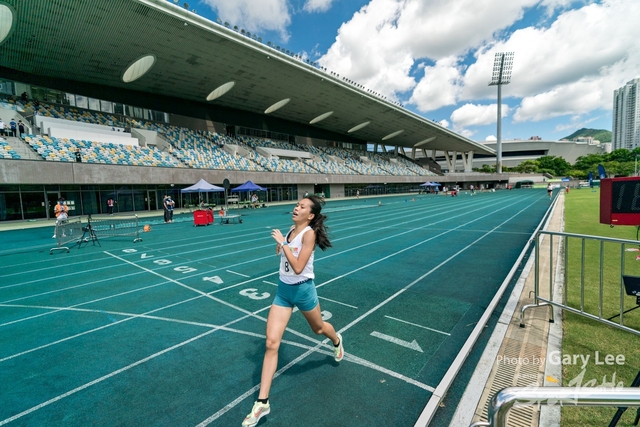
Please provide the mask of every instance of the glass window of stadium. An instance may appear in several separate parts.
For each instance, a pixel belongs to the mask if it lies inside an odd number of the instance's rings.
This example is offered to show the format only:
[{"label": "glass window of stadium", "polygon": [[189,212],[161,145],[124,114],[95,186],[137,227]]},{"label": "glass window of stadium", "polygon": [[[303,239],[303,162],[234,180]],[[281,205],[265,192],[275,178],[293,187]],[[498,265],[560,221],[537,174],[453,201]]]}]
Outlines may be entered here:
[{"label": "glass window of stadium", "polygon": [[8,192],[4,193],[0,193],[0,221],[20,220],[24,218],[22,218],[22,214],[20,194],[17,192]]},{"label": "glass window of stadium", "polygon": [[14,86],[13,82],[0,79],[0,93],[7,95],[14,95],[15,93]]},{"label": "glass window of stadium", "polygon": [[67,100],[66,93],[62,91],[39,87],[35,86],[31,86],[31,98],[35,100],[50,102],[61,104],[66,104]]},{"label": "glass window of stadium", "polygon": [[275,185],[277,186],[269,186],[268,190],[269,200],[273,202],[282,201],[291,201],[298,200],[298,195],[297,186]]}]

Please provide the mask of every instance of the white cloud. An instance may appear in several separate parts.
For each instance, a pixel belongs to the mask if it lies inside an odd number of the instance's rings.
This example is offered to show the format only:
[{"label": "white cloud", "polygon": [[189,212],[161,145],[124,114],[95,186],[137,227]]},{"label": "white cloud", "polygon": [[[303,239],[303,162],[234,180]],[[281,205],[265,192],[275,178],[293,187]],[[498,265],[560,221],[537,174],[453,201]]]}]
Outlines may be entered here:
[{"label": "white cloud", "polygon": [[414,79],[408,75],[414,62],[410,51],[397,45],[394,41],[394,18],[398,13],[398,2],[394,0],[373,0],[370,4],[355,13],[351,20],[340,27],[336,41],[329,50],[318,62],[326,68],[376,91],[395,99],[394,93],[410,90],[415,84]]},{"label": "white cloud", "polygon": [[465,137],[471,139],[473,135],[477,134],[475,130],[465,129],[463,129],[459,131],[460,134]]},{"label": "white cloud", "polygon": [[485,138],[485,141],[497,141],[497,137],[494,135],[490,135]]},{"label": "white cloud", "polygon": [[[470,126],[487,125],[496,123],[497,119],[497,104],[483,105],[472,104],[468,103],[457,109],[451,114],[451,119],[455,130]],[[501,114],[502,117],[506,117],[509,113],[510,109],[508,105],[502,103]]]},{"label": "white cloud", "polygon": [[425,58],[437,61],[435,67],[428,67],[426,72],[435,71],[441,74],[435,78],[424,76],[428,81],[419,87],[411,101],[423,111],[449,104],[457,90],[454,86],[447,89],[453,92],[442,96],[440,100],[431,100],[432,96],[441,89],[442,79],[448,80],[459,73],[458,64],[450,58],[464,54],[470,49],[491,39],[494,32],[511,24],[522,16],[523,8],[535,4],[538,0],[496,0],[489,2],[478,2],[474,0],[431,0],[427,2],[420,0],[373,0],[355,13],[351,20],[341,25],[335,42],[319,61],[325,67],[386,95],[393,99],[398,95],[413,89],[416,84],[415,79],[410,74],[416,60]]},{"label": "white cloud", "polygon": [[571,117],[570,123],[564,123],[556,125],[554,132],[569,131],[573,132],[576,129],[584,128],[588,126],[588,124],[598,120],[602,118],[597,116],[586,119],[583,119],[583,116],[580,115]]},{"label": "white cloud", "polygon": [[448,120],[444,119],[439,121],[440,125],[444,127],[444,128],[448,128],[450,124]]},{"label": "white cloud", "polygon": [[333,0],[307,0],[304,5],[303,10],[310,13],[323,12],[328,11],[331,7]]},{"label": "white cloud", "polygon": [[523,98],[520,105],[514,115],[514,122],[533,121],[535,122],[569,114],[580,114],[604,107],[603,102],[606,97],[609,102],[607,103],[611,105],[612,91],[603,94],[602,79],[584,79],[577,82],[558,86],[558,87],[552,90],[535,95]]},{"label": "white cloud", "polygon": [[291,18],[286,0],[262,0],[258,1],[250,0],[202,0],[200,1],[210,6],[213,10],[217,11],[218,17],[224,22],[229,22],[232,27],[237,26],[251,32],[270,31],[278,32],[283,41],[287,41],[289,37],[287,29],[291,22]]},{"label": "white cloud", "polygon": [[[637,75],[640,68],[640,27],[631,23],[630,16],[640,17],[640,2],[632,0],[605,0],[600,4],[590,4],[581,8],[564,12],[547,28],[528,27],[514,32],[508,40],[479,49],[477,61],[469,67],[464,77],[464,87],[459,98],[471,100],[495,96],[495,89],[487,86],[495,51],[515,51],[513,75],[510,85],[503,87],[503,96],[523,97],[522,104],[514,116],[516,121],[538,121],[569,114],[585,114],[598,109],[612,109],[612,91]],[[544,1],[547,6],[563,7],[568,4],[564,0]]]},{"label": "white cloud", "polygon": [[408,104],[415,104],[418,110],[424,112],[434,110],[444,106],[456,104],[460,88],[461,71],[457,66],[456,57],[449,57],[439,61],[433,66],[427,66],[423,68],[424,77],[419,82],[414,89]]}]

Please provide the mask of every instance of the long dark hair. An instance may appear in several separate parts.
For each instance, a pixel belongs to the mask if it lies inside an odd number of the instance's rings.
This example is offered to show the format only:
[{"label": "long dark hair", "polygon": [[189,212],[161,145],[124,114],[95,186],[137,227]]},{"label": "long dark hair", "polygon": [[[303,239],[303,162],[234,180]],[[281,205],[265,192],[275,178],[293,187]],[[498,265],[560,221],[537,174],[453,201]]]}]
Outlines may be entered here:
[{"label": "long dark hair", "polygon": [[328,237],[328,229],[324,223],[327,218],[325,215],[321,214],[322,207],[325,202],[320,198],[314,195],[310,195],[305,198],[311,201],[310,209],[314,216],[309,225],[314,231],[316,236],[316,243],[323,251],[332,246],[332,245]]}]

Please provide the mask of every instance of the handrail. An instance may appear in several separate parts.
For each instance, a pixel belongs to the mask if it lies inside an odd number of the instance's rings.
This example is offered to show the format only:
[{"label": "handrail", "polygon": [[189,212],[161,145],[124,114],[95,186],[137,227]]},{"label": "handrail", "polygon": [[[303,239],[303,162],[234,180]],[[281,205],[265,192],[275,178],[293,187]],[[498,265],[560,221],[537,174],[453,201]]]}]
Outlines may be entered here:
[{"label": "handrail", "polygon": [[[523,306],[520,311],[520,327],[525,327],[525,312],[530,309],[541,307],[549,307],[550,323],[554,323],[554,313],[553,306],[634,334],[640,336],[640,329],[625,326],[623,315],[639,307],[640,303],[631,309],[625,310],[624,305],[626,296],[623,280],[625,273],[625,245],[636,245],[640,242],[636,240],[621,239],[589,235],[542,230],[536,233],[534,283],[534,303]],[[550,244],[549,265],[548,295],[542,296],[540,290],[540,263],[539,251],[541,246],[538,242],[542,236],[549,236],[552,242],[554,237],[560,237],[564,254],[563,267],[568,272],[568,254],[570,241],[578,240],[581,244],[578,250],[581,254],[580,265],[580,283],[578,289],[580,293],[580,305],[575,307],[567,303],[568,285],[566,274],[561,284],[563,297],[561,301],[554,299],[554,286],[556,282],[554,275],[553,248]],[[604,288],[605,284],[603,271],[604,259],[604,242],[620,245],[619,282],[619,311],[616,315],[608,317],[603,314],[604,294]],[[585,309],[584,295],[587,284],[585,272],[585,241],[594,241],[599,243],[599,258],[600,272],[599,277],[593,279],[593,283],[597,285],[599,290],[597,313],[589,312]],[[611,321],[616,317],[620,317],[618,322]]]},{"label": "handrail", "polygon": [[619,407],[640,406],[640,389],[635,387],[606,388],[546,387],[508,387],[497,392],[490,401],[488,411],[488,424],[481,422],[474,425],[487,425],[493,427],[505,427],[508,410],[517,405],[526,406],[534,405],[587,406],[606,406]]}]

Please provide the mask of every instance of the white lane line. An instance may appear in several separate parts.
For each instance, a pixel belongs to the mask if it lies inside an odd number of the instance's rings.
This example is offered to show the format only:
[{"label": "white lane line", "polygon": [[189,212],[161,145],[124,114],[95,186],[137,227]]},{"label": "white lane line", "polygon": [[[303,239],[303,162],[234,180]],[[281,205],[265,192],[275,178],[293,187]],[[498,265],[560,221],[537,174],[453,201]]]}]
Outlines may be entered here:
[{"label": "white lane line", "polygon": [[248,278],[251,276],[247,275],[237,272],[230,270],[225,270],[229,273],[241,276],[247,278]]},{"label": "white lane line", "polygon": [[411,325],[428,330],[445,335],[449,336],[452,334],[431,328],[421,325],[410,322],[396,318],[386,315],[384,316],[386,317],[393,320]]},{"label": "white lane line", "polygon": [[318,298],[338,304],[342,305],[355,309],[359,308],[358,307],[348,304],[338,301],[334,300],[324,297],[318,296]]}]

